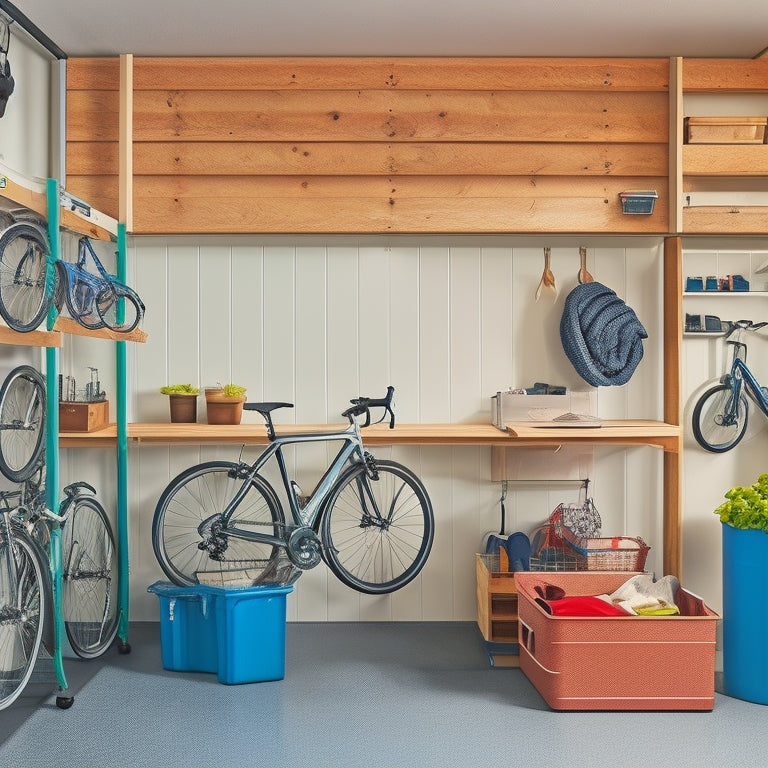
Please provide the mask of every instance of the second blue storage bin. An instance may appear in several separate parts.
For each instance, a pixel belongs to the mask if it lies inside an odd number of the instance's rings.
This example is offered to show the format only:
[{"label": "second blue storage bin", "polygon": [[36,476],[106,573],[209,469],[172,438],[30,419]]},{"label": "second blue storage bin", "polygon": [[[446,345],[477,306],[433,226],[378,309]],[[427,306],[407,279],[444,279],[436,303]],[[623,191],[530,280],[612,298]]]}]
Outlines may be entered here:
[{"label": "second blue storage bin", "polygon": [[167,670],[217,673],[220,683],[235,684],[283,679],[285,673],[286,597],[293,586],[263,586],[243,588],[222,588],[203,585],[180,586],[160,581],[149,586],[148,591],[158,595],[160,604],[162,664]]}]

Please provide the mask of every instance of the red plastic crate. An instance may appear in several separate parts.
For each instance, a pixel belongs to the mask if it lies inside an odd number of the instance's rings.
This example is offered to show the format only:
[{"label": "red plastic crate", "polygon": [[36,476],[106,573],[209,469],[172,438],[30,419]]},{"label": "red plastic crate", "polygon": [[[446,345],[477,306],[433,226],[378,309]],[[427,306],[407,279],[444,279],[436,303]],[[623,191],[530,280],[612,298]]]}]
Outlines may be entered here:
[{"label": "red plastic crate", "polygon": [[559,710],[711,710],[714,706],[714,672],[717,616],[701,599],[680,587],[675,601],[681,612],[680,616],[572,617],[550,615],[537,604],[535,586],[547,584],[561,587],[570,596],[610,594],[636,573],[626,572],[519,572],[514,575],[518,594],[520,667],[551,708]]}]

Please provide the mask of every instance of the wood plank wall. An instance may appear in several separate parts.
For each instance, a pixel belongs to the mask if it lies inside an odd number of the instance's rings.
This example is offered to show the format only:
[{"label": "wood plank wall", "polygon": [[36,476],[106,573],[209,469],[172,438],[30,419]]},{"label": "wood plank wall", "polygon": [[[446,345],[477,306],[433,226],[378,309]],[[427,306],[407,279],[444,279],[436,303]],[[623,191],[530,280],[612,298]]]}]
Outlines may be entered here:
[{"label": "wood plank wall", "polygon": [[[220,58],[212,59],[134,58],[133,165],[134,233],[270,233],[617,232],[663,233],[668,230],[669,61],[665,59],[548,59]],[[118,59],[69,59],[67,65],[67,186],[109,214],[117,215],[117,123],[119,70]],[[637,189],[656,189],[660,196],[653,216],[622,216],[618,192]]]}]

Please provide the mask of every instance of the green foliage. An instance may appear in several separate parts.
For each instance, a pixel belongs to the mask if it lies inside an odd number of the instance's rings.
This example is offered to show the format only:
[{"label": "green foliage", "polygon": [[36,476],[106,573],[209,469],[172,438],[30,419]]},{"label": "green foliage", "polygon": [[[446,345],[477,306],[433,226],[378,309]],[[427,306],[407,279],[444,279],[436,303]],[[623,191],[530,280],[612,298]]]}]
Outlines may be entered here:
[{"label": "green foliage", "polygon": [[160,393],[167,395],[183,394],[196,395],[199,393],[199,389],[189,384],[177,384],[173,385],[168,385],[160,388]]},{"label": "green foliage", "polygon": [[768,532],[768,472],[759,476],[756,483],[749,487],[736,486],[725,493],[726,501],[715,510],[715,514],[719,515],[721,522],[739,529],[756,529]]},{"label": "green foliage", "polygon": [[223,386],[223,392],[225,397],[239,398],[245,395],[246,391],[246,387],[230,383]]}]

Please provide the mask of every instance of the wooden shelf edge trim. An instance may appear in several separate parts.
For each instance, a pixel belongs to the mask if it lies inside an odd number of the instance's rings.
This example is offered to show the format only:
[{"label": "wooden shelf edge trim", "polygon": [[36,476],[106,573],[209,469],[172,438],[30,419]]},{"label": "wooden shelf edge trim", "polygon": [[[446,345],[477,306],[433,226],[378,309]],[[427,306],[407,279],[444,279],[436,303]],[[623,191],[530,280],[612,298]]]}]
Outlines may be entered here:
[{"label": "wooden shelf edge trim", "polygon": [[72,335],[85,336],[96,338],[108,339],[116,341],[131,341],[141,343],[147,342],[148,334],[138,327],[129,333],[119,333],[105,328],[93,330],[85,328],[71,318],[62,316],[58,316],[54,325],[54,331],[58,331]]},{"label": "wooden shelf edge trim", "polygon": [[[656,446],[668,452],[679,452],[681,439],[681,427],[663,422],[639,420],[605,422],[603,427],[596,429],[544,429],[533,427],[522,428],[517,424],[520,433],[502,431],[490,424],[402,424],[391,430],[382,426],[371,427],[363,431],[364,442],[368,445],[483,445],[514,448],[519,447],[576,443]],[[267,444],[267,439],[263,424],[226,425],[151,423],[131,423],[127,425],[127,438],[141,444]],[[113,444],[117,436],[116,425],[112,424],[104,429],[87,433],[60,433],[60,447],[101,447]],[[317,432],[327,429],[329,425],[275,425],[278,433],[288,435]]]},{"label": "wooden shelf edge trim", "polygon": [[21,346],[30,346],[53,347],[59,348],[63,345],[61,333],[55,330],[51,331],[39,330],[35,330],[23,333],[15,331],[4,325],[0,325],[0,343]]}]

